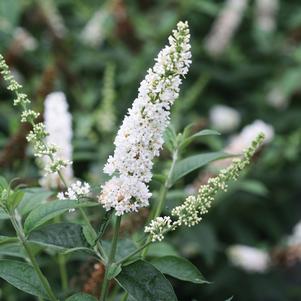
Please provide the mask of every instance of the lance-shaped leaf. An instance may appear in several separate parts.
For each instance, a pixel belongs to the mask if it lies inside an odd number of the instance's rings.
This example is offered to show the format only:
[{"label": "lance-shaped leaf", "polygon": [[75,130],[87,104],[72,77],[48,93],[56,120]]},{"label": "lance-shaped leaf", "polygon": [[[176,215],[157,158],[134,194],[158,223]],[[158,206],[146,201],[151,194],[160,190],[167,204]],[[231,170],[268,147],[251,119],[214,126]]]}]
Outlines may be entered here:
[{"label": "lance-shaped leaf", "polygon": [[232,156],[228,154],[223,152],[212,152],[210,153],[205,153],[188,157],[176,163],[175,166],[170,183],[171,187],[175,182],[183,177],[189,173],[199,168],[204,166],[213,161],[230,157]]},{"label": "lance-shaped leaf", "polygon": [[0,260],[0,277],[8,282],[12,285],[21,290],[27,293],[47,299],[48,299],[44,289],[34,270],[33,267],[26,263],[16,261],[8,260]]},{"label": "lance-shaped leaf", "polygon": [[153,258],[150,263],[153,265],[160,271],[164,274],[166,274],[178,279],[194,283],[200,284],[204,283],[208,283],[204,278],[200,271],[189,261],[183,257],[173,256],[162,256],[164,257]]},{"label": "lance-shaped leaf", "polygon": [[134,300],[139,301],[177,301],[177,298],[171,285],[161,272],[149,263],[141,260],[139,260],[127,266],[123,266],[121,271],[116,278],[118,282],[129,294]]},{"label": "lance-shaped leaf", "polygon": [[23,198],[20,203],[18,207],[18,211],[22,216],[27,214],[32,210],[38,206],[47,202],[47,200],[53,193],[42,188],[28,188],[23,190],[25,193]]},{"label": "lance-shaped leaf", "polygon": [[28,238],[29,241],[42,245],[48,246],[52,246],[65,249],[70,249],[82,247],[87,247],[88,245],[87,241],[86,241],[83,233],[83,229],[81,225],[72,223],[58,223],[56,224],[52,224],[44,226],[38,229],[31,232]]},{"label": "lance-shaped leaf", "polygon": [[26,233],[28,233],[38,227],[42,225],[51,219],[65,212],[70,209],[74,208],[85,207],[97,206],[97,203],[89,202],[84,202],[76,200],[55,200],[41,205],[37,208],[30,212],[25,221],[24,225],[24,229]]}]

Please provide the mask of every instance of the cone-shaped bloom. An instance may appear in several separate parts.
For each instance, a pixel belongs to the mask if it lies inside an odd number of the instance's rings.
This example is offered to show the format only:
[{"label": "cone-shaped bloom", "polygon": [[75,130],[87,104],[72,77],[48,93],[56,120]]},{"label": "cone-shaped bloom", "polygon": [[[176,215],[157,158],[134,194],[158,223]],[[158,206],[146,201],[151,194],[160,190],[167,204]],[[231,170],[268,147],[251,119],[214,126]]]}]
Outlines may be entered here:
[{"label": "cone-shaped bloom", "polygon": [[116,208],[116,214],[121,215],[126,212],[135,211],[141,207],[147,206],[150,195],[147,184],[152,178],[153,157],[158,156],[163,143],[163,134],[169,122],[170,114],[170,108],[179,94],[179,87],[181,83],[181,77],[187,74],[191,61],[191,56],[189,40],[190,36],[187,22],[178,22],[177,28],[169,38],[169,44],[159,54],[153,68],[149,69],[145,78],[141,83],[138,96],[125,117],[114,142],[116,147],[113,156],[110,156],[104,170],[108,175],[117,174],[103,186],[103,191],[99,198],[102,205],[108,210],[112,208]]}]

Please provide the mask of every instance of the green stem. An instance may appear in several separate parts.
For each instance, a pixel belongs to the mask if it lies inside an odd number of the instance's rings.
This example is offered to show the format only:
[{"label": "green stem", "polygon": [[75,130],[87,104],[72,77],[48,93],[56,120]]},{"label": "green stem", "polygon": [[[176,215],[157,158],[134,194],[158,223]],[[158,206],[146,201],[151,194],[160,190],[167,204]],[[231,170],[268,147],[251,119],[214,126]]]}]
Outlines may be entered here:
[{"label": "green stem", "polygon": [[58,254],[58,260],[59,268],[60,272],[61,282],[62,289],[64,292],[68,290],[68,275],[67,271],[66,264],[65,256],[62,254]]},{"label": "green stem", "polygon": [[125,262],[132,257],[137,254],[142,250],[147,247],[153,242],[149,241],[147,242],[137,249],[129,254],[125,257],[116,262],[117,265],[121,264]]},{"label": "green stem", "polygon": [[[90,232],[93,233],[94,236],[97,237],[97,234],[95,230],[91,224],[88,217],[87,216],[83,208],[79,207],[80,212],[86,224],[89,228]],[[102,260],[105,253],[103,248],[100,242],[97,239],[96,244],[97,248],[100,253],[101,257]]]},{"label": "green stem", "polygon": [[121,300],[122,301],[127,301],[128,295],[128,294],[126,291]]},{"label": "green stem", "polygon": [[109,285],[108,272],[115,258],[119,233],[120,226],[121,220],[121,216],[117,216],[116,218],[114,230],[113,238],[110,252],[107,264],[106,263],[106,267],[105,274],[101,291],[100,301],[106,301],[107,296],[108,292]]},{"label": "green stem", "polygon": [[57,299],[50,286],[47,279],[46,278],[43,274],[33,254],[29,245],[26,241],[23,231],[23,229],[19,226],[17,221],[13,215],[11,215],[10,217],[14,228],[16,232],[20,242],[23,246],[34,269],[38,277],[48,296],[51,301],[57,301]]},{"label": "green stem", "polygon": [[[178,158],[178,149],[176,148],[173,154],[172,158],[172,162],[166,179],[165,182],[160,191],[159,199],[154,214],[151,214],[151,219],[154,219],[160,216],[163,210],[165,203],[166,197],[168,190],[171,186],[171,181],[176,162]],[[148,247],[146,247],[143,251],[142,253],[142,257],[145,258],[146,256],[148,251]],[[151,243],[151,241],[150,237],[148,237],[147,241],[147,245]]]}]

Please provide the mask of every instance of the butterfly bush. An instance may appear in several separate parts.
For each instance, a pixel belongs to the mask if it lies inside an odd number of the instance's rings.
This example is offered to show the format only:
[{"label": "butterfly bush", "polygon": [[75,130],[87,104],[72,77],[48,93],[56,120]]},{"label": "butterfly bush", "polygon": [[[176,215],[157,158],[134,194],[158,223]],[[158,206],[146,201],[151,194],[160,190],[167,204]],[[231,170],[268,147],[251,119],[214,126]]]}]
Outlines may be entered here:
[{"label": "butterfly bush", "polygon": [[[56,145],[57,151],[54,155],[55,160],[58,157],[70,162],[72,161],[72,117],[68,110],[68,105],[64,92],[53,92],[46,97],[44,104],[45,107],[44,112],[44,120],[45,128],[49,135],[45,138],[45,142],[50,145]],[[57,172],[53,173],[47,169],[51,161],[49,157],[43,156],[41,162],[45,169],[46,173],[40,182],[41,185],[48,188],[55,188],[62,187],[63,184],[61,179]],[[61,170],[61,174],[68,185],[73,180],[73,172],[72,165],[70,164]]]},{"label": "butterfly bush", "polygon": [[181,79],[188,71],[191,61],[191,55],[189,42],[190,38],[188,23],[178,22],[177,28],[169,38],[169,45],[164,48],[159,54],[155,61],[154,67],[149,69],[145,78],[141,83],[139,89],[139,93],[128,113],[124,119],[114,142],[116,147],[113,155],[109,157],[104,169],[105,173],[111,175],[115,174],[112,179],[107,182],[103,185],[99,200],[106,210],[115,209],[117,215],[121,215],[127,212],[136,211],[141,207],[148,206],[151,195],[147,185],[150,181],[152,177],[153,158],[158,156],[163,144],[163,134],[169,122],[170,116],[170,108],[179,94],[179,88],[182,81]]},{"label": "butterfly bush", "polygon": [[15,80],[8,67],[2,55],[0,55],[0,72],[8,85],[7,89],[15,93],[15,98],[13,104],[20,107],[22,111],[21,116],[21,122],[26,122],[32,125],[32,129],[26,137],[28,141],[32,143],[34,154],[35,157],[40,158],[47,157],[51,160],[44,166],[46,173],[56,173],[61,172],[62,169],[68,166],[71,162],[57,156],[58,149],[56,145],[47,143],[46,139],[49,134],[46,130],[45,124],[42,122],[37,122],[37,118],[38,118],[40,114],[29,108],[31,102],[26,94],[21,92],[22,86]]},{"label": "butterfly bush", "polygon": [[202,216],[207,213],[218,192],[227,190],[228,182],[237,179],[242,171],[248,166],[253,155],[264,140],[264,134],[259,134],[249,147],[245,151],[243,157],[239,159],[234,159],[232,164],[228,168],[221,170],[217,176],[209,179],[207,184],[201,186],[196,196],[192,195],[188,196],[183,203],[172,210],[171,215],[176,219],[172,222],[170,222],[170,218],[166,216],[164,217],[159,217],[153,220],[149,225],[145,227],[145,232],[150,234],[151,241],[161,241],[164,237],[164,233],[175,229],[179,226],[184,225],[190,227],[196,225],[202,220]]},{"label": "butterfly bush", "polygon": [[270,264],[270,257],[268,253],[263,250],[257,248],[244,245],[232,245],[228,250],[228,256],[232,264],[248,272],[252,272],[263,273],[269,268]]},{"label": "butterfly bush", "polygon": [[212,28],[205,41],[205,47],[209,53],[213,56],[217,56],[221,55],[228,46],[240,23],[248,4],[248,0],[226,0],[225,5],[221,12],[215,21]]}]

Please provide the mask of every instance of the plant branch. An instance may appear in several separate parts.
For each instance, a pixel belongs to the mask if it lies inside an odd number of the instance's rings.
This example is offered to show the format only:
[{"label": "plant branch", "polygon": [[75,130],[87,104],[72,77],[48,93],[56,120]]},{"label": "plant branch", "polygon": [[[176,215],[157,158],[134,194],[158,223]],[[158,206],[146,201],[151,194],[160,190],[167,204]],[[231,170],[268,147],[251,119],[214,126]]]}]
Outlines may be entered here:
[{"label": "plant branch", "polygon": [[109,270],[111,266],[114,261],[117,248],[117,245],[120,227],[121,220],[121,216],[117,216],[116,218],[114,230],[113,239],[109,256],[108,261],[106,265],[105,275],[102,286],[100,300],[102,301],[106,301],[107,296],[108,292],[109,283],[108,274]]}]

